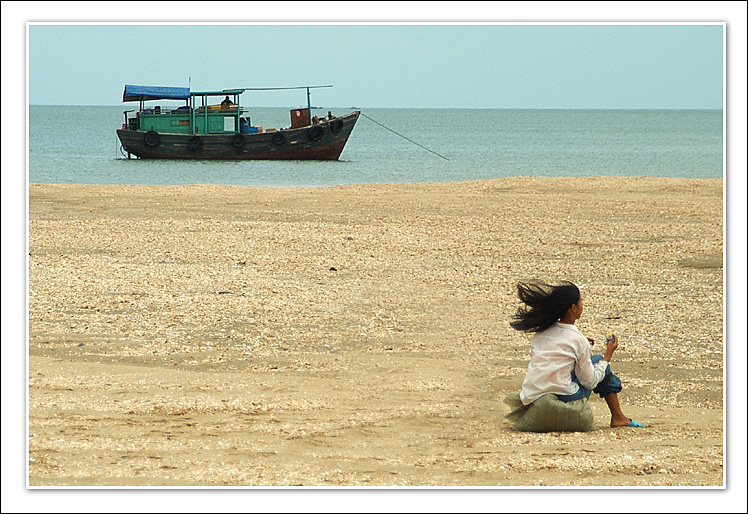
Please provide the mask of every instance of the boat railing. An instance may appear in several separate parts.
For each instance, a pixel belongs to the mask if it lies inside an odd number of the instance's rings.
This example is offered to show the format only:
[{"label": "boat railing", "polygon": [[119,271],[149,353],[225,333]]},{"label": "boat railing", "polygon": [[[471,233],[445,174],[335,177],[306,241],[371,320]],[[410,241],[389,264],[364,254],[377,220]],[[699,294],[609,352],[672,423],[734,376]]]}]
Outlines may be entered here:
[{"label": "boat railing", "polygon": [[[190,114],[192,111],[190,106],[183,106],[176,108],[163,108],[160,106],[154,106],[156,107],[145,108],[138,112],[142,114]],[[212,106],[208,106],[207,113],[220,113],[235,114],[237,113],[242,114],[248,112],[242,107],[237,110],[237,105],[235,104],[230,107]],[[194,110],[197,113],[203,114],[207,111],[203,105]]]},{"label": "boat railing", "polygon": [[[237,104],[233,104],[229,106],[217,105],[207,105],[207,112],[212,113],[236,113],[238,108]],[[201,106],[196,109],[196,112],[200,113],[204,113],[206,110],[206,106]],[[240,112],[244,112],[243,108]]]}]

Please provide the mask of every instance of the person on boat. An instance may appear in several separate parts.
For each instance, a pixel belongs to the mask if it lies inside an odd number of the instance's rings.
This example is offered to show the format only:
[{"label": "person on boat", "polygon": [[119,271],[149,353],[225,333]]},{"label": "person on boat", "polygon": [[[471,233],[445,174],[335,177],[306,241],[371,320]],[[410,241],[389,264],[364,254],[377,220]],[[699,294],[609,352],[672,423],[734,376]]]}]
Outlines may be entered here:
[{"label": "person on boat", "polygon": [[227,95],[223,101],[221,103],[221,108],[223,109],[227,109],[231,108],[232,104],[232,103],[228,95]]},{"label": "person on boat", "polygon": [[590,350],[595,341],[584,336],[575,324],[583,313],[583,303],[579,288],[571,282],[564,282],[556,286],[539,281],[516,284],[519,298],[525,305],[518,308],[510,325],[514,329],[534,335],[531,341],[531,354],[527,372],[519,396],[524,405],[528,405],[545,394],[551,393],[564,403],[589,397],[593,391],[606,401],[611,414],[610,427],[627,426],[640,428],[644,426],[623,414],[617,394],[622,390],[621,380],[611,372],[609,363],[618,346],[618,338],[614,334],[609,341],[603,355],[592,355]]}]

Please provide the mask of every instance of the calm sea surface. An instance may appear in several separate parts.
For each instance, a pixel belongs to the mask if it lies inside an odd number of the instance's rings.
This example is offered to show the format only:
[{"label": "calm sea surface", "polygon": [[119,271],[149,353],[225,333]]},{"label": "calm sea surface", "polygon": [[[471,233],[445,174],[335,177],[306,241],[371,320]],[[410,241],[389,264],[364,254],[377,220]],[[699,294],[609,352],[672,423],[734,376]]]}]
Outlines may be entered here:
[{"label": "calm sea surface", "polygon": [[[322,186],[342,184],[462,181],[511,176],[646,176],[696,178],[723,178],[723,115],[721,110],[678,111],[588,110],[458,110],[436,109],[362,109],[363,113],[381,124],[440,155],[446,160],[361,116],[338,162],[288,161],[189,161],[128,159],[122,155],[115,131],[124,123],[123,111],[131,106],[114,107],[30,106],[29,111],[29,183],[135,184],[152,185],[209,184],[261,186]],[[289,108],[259,108],[248,111],[253,123],[270,129],[290,126]],[[329,109],[338,116],[353,110],[348,108],[326,108],[315,113],[324,116]]]}]

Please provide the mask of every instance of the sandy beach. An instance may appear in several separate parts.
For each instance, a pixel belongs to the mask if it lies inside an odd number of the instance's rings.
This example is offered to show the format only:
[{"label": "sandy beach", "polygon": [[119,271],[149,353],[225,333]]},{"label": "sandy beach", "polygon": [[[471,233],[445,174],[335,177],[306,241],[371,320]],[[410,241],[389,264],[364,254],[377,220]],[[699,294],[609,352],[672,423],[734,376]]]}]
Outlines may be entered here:
[{"label": "sandy beach", "polygon": [[[606,177],[602,178],[509,178],[461,183],[345,186],[305,189],[193,186],[29,185],[28,486],[487,486],[724,486],[723,373],[723,180]],[[590,399],[598,430],[586,433],[525,433],[512,431],[503,397],[519,389],[529,360],[529,337],[508,327],[517,305],[515,283],[532,278],[575,281],[582,289],[586,311],[577,326],[599,342],[609,330],[617,333],[622,344],[611,365],[625,387],[620,396],[624,412],[647,427],[611,429],[604,400]]]}]

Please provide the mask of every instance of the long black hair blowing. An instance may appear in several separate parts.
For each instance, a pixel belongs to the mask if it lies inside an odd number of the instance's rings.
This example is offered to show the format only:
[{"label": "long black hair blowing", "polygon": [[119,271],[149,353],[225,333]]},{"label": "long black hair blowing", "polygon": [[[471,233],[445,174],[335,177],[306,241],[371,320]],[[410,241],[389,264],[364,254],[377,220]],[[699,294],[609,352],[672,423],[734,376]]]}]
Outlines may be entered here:
[{"label": "long black hair blowing", "polygon": [[517,283],[518,297],[525,305],[518,308],[510,325],[514,329],[525,332],[540,332],[548,328],[555,322],[561,319],[571,306],[577,303],[580,298],[580,292],[577,286],[570,282],[566,281],[556,285],[551,285],[541,281],[531,281],[533,282]]}]

